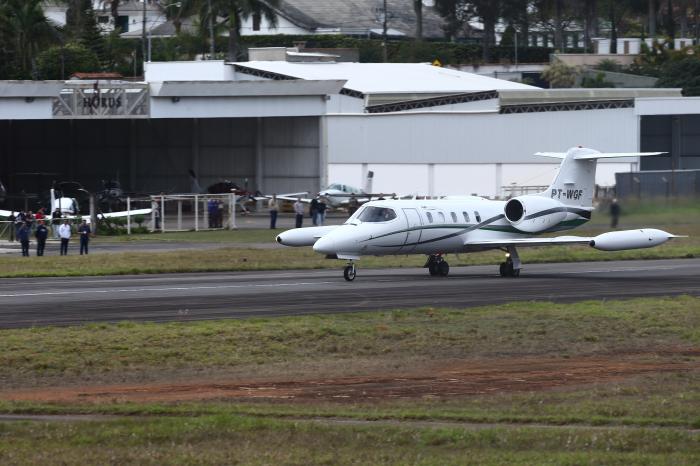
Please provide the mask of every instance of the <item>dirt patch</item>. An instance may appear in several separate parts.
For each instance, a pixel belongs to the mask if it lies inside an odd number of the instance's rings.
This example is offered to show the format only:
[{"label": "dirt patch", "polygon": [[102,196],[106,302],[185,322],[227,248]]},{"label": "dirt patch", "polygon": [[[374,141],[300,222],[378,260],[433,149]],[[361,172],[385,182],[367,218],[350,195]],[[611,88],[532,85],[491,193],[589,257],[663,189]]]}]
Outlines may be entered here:
[{"label": "dirt patch", "polygon": [[[445,398],[457,396],[508,392],[549,390],[560,387],[618,381],[637,375],[700,370],[700,362],[694,359],[698,352],[674,352],[672,359],[659,354],[631,354],[560,359],[527,357],[520,358],[463,360],[446,363],[435,362],[430,370],[425,369],[361,376],[324,378],[280,378],[276,380],[240,379],[225,381],[195,381],[179,383],[161,383],[89,386],[43,389],[6,390],[0,393],[0,399],[42,402],[69,402],[76,403],[188,401],[216,399],[253,400],[251,399],[350,402],[388,399]],[[676,358],[683,355],[691,357],[683,361]]]}]

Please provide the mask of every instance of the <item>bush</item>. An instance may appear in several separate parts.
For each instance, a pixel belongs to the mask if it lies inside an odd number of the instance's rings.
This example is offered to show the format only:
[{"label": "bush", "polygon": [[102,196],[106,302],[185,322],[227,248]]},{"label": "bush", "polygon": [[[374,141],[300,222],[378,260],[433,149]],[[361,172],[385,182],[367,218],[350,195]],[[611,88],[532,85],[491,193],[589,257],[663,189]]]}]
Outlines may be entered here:
[{"label": "bush", "polygon": [[679,60],[673,60],[668,62],[662,67],[656,87],[671,88],[682,88],[684,96],[700,96],[700,59],[693,55]]},{"label": "bush", "polygon": [[54,46],[40,53],[37,57],[37,71],[40,79],[53,79],[58,80],[67,78],[75,72],[89,72],[100,71],[100,66],[98,58],[96,54],[81,44],[75,43],[68,43],[63,48],[59,46]]}]

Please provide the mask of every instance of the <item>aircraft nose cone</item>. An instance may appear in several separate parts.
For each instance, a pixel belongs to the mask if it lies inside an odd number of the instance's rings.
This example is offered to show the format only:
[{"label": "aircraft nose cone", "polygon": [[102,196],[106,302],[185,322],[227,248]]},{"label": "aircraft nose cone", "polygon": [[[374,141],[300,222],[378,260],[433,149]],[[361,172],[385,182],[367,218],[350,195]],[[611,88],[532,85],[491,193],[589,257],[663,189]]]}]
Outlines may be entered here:
[{"label": "aircraft nose cone", "polygon": [[336,244],[335,239],[328,237],[322,237],[316,241],[316,242],[313,246],[313,250],[318,253],[323,254],[333,254],[337,253]]}]

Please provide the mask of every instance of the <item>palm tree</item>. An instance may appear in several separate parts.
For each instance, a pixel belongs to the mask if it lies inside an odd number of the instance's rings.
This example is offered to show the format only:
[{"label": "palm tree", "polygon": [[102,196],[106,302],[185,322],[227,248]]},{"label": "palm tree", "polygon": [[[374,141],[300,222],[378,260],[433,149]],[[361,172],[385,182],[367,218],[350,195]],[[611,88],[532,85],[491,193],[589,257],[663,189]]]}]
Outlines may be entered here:
[{"label": "palm tree", "polygon": [[423,36],[423,0],[413,0],[413,6],[416,17],[416,21],[415,38],[418,41],[422,40]]},{"label": "palm tree", "polygon": [[35,58],[42,46],[51,40],[53,27],[43,13],[42,0],[0,0],[0,36],[9,53],[13,56],[15,65],[20,75],[25,78],[31,76],[35,63]]},{"label": "palm tree", "polygon": [[240,50],[240,33],[241,21],[253,17],[265,18],[271,26],[277,26],[277,17],[275,9],[279,7],[280,0],[211,0],[212,6],[215,14],[225,18],[224,22],[227,26],[229,35],[228,40],[228,48],[227,59],[230,61],[235,61],[239,58]]}]

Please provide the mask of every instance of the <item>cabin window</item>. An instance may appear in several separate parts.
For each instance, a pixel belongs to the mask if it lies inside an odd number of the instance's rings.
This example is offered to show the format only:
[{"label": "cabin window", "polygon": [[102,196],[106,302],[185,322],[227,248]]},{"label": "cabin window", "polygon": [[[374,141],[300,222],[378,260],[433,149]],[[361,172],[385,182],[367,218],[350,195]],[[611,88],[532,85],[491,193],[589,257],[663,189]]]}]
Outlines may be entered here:
[{"label": "cabin window", "polygon": [[463,211],[463,215],[465,222],[469,223],[470,221],[468,213],[465,211]]},{"label": "cabin window", "polygon": [[428,218],[429,223],[433,223],[433,218],[431,213],[430,212],[426,212],[427,220]]},{"label": "cabin window", "polygon": [[480,223],[481,221],[481,217],[478,211],[476,211],[474,212],[476,221]]},{"label": "cabin window", "polygon": [[443,212],[438,212],[438,216],[440,223],[445,223],[445,214],[444,216]]},{"label": "cabin window", "polygon": [[453,223],[457,223],[458,222],[456,213],[455,212],[451,212],[451,216],[453,221]]},{"label": "cabin window", "polygon": [[358,218],[363,222],[384,222],[392,220],[396,218],[397,216],[394,210],[389,208],[379,207],[367,207]]}]

